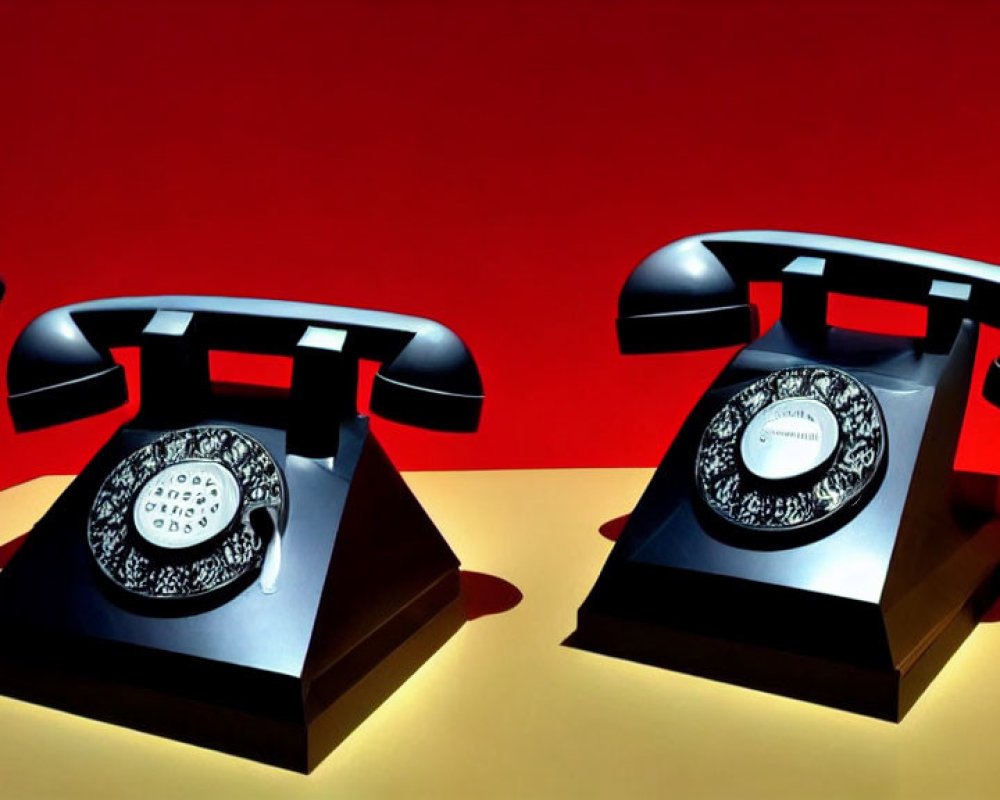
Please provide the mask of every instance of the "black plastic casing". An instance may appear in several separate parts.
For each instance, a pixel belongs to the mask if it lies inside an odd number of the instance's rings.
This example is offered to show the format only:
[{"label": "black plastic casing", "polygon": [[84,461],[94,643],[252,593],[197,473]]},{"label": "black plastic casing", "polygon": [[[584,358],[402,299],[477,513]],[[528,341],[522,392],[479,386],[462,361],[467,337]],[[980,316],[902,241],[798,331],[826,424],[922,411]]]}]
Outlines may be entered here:
[{"label": "black plastic casing", "polygon": [[[30,324],[15,345],[8,372],[11,408],[20,429],[48,425],[111,407],[125,399],[120,367],[111,360],[110,347],[140,344],[142,393],[140,413],[113,436],[36,525],[0,576],[0,623],[6,638],[0,653],[0,693],[308,772],[465,622],[458,560],[392,465],[356,408],[358,357],[385,360],[373,393],[372,406],[391,418],[429,427],[462,430],[475,429],[482,400],[478,371],[467,349],[448,328],[420,318],[305,304],[220,298],[160,297],[98,301],[51,311]],[[169,430],[222,425],[253,437],[267,449],[282,471],[288,495],[276,592],[265,592],[254,572],[230,591],[193,599],[132,597],[99,572],[87,545],[88,516],[101,483],[122,460]],[[210,384],[208,349],[287,354],[293,357],[292,383],[288,393]]]},{"label": "black plastic casing", "polygon": [[[728,314],[749,280],[782,280],[782,317],[767,333],[736,354],[689,415],[624,528],[592,591],[578,612],[578,626],[568,644],[753,687],[899,721],[969,632],[995,595],[995,573],[1000,560],[1000,523],[954,505],[952,468],[968,396],[980,318],[996,323],[1000,267],[930,253],[829,237],[767,232],[739,232],[687,239],[665,248],[639,266],[621,296],[619,330],[624,353],[658,350],[662,333],[669,329],[673,349],[696,349],[700,341],[676,327],[700,303],[693,275],[706,277],[702,314]],[[827,522],[784,533],[749,532],[726,522],[699,499],[695,485],[695,457],[705,425],[729,399],[754,380],[784,368],[829,365],[848,373],[870,387],[884,414],[887,446],[882,474],[867,498]],[[890,336],[839,329],[826,324],[827,293],[831,291],[907,300],[928,305],[928,330],[924,338]],[[709,342],[733,344],[750,332],[743,322],[718,329]],[[655,325],[658,312],[665,327],[644,342],[636,324]]]}]

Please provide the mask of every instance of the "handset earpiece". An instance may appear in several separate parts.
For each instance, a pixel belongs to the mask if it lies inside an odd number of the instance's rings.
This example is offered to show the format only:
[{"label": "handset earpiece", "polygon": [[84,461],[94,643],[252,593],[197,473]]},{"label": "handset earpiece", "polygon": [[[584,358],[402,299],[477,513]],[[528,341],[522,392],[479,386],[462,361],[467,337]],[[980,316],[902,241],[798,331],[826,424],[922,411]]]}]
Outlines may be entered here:
[{"label": "handset earpiece", "polygon": [[635,268],[620,293],[618,305],[617,332],[621,352],[628,354],[704,349],[748,342],[758,335],[758,317],[756,307],[749,303],[747,282],[736,279],[721,261],[696,236],[675,242],[652,253]]},{"label": "handset earpiece", "polygon": [[60,308],[45,313],[37,318],[20,334],[9,356],[7,374],[9,408],[15,430],[28,431],[96,414],[116,408],[128,400],[124,369],[114,361],[107,346],[94,346],[74,320],[70,308]]}]

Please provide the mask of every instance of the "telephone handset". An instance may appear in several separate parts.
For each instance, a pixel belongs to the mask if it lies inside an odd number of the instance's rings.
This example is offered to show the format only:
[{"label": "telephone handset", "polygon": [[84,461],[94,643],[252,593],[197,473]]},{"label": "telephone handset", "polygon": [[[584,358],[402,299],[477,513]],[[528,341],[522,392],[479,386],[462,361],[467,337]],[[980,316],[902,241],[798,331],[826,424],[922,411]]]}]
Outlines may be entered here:
[{"label": "telephone handset", "polygon": [[[54,309],[32,321],[15,342],[8,364],[9,407],[17,430],[35,429],[107,410],[127,400],[123,373],[110,348],[139,345],[141,402],[138,414],[112,437],[35,527],[0,577],[0,622],[13,638],[0,657],[0,692],[221,749],[307,772],[462,624],[458,561],[381,449],[356,406],[359,358],[381,361],[371,395],[372,412],[398,421],[438,430],[475,431],[483,396],[479,374],[468,348],[446,327],[420,317],[296,302],[214,297],[167,296],[107,299]],[[209,374],[210,349],[292,356],[292,380],[286,395],[214,390]]]},{"label": "telephone handset", "polygon": [[[423,318],[370,310],[276,300],[194,296],[162,296],[106,299],[53,309],[33,321],[20,335],[11,354],[8,369],[9,405],[17,428],[27,430],[76,419],[119,406],[127,400],[123,368],[112,359],[111,348],[142,345],[142,416],[197,415],[208,388],[207,349],[295,356],[299,376],[292,381],[297,405],[308,407],[308,418],[300,421],[327,429],[340,417],[353,401],[352,370],[359,358],[382,362],[372,390],[372,411],[390,419],[427,428],[456,431],[475,431],[482,402],[482,385],[472,356],[458,337],[443,325]],[[345,369],[341,386],[332,386],[336,369]]]},{"label": "telephone handset", "polygon": [[[781,319],[733,357],[686,420],[622,532],[579,616],[570,644],[898,721],[975,625],[990,598],[1000,554],[1000,527],[957,511],[951,492],[953,464],[971,378],[979,321],[1000,326],[1000,270],[997,266],[925,251],[827,236],[769,231],[715,233],[683,239],[652,254],[633,271],[619,296],[618,337],[623,353],[665,352],[737,344],[757,336],[758,316],[748,297],[748,281],[781,280]],[[915,338],[846,330],[827,324],[828,292],[906,301],[927,306],[927,335]],[[993,362],[983,391],[988,400],[1000,405],[1000,362]]]}]

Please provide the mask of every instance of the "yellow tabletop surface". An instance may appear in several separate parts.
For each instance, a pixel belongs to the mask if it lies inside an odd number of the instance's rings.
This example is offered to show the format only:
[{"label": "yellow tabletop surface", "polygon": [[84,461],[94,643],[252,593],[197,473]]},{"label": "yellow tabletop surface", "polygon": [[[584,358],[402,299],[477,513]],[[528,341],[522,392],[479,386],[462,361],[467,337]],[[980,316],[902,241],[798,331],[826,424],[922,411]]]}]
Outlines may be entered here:
[{"label": "yellow tabletop surface", "polygon": [[[568,648],[560,644],[574,628],[575,614],[612,546],[597,528],[631,509],[652,473],[645,469],[567,470],[408,473],[406,479],[464,563],[462,568],[499,577],[517,586],[524,598],[509,611],[471,620],[308,776],[0,697],[0,797],[6,799],[63,797],[126,798],[306,798],[431,797],[435,798],[672,797],[1000,797],[1000,625],[981,623],[900,725]],[[70,479],[49,476],[0,493],[0,543],[26,531]]]}]

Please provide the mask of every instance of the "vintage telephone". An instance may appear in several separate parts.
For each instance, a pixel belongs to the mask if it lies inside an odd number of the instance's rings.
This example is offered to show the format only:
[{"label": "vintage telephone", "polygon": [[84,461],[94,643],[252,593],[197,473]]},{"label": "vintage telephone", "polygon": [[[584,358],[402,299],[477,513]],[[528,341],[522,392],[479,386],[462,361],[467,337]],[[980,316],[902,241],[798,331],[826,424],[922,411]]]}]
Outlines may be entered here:
[{"label": "vintage telephone", "polygon": [[[979,321],[1000,327],[1000,267],[940,254],[829,236],[750,230],[684,238],[652,254],[633,271],[620,294],[617,331],[623,353],[645,353],[715,347],[749,341],[757,335],[757,312],[748,299],[748,281],[782,281],[781,318],[771,329],[736,354],[689,415],[625,526],[580,614],[571,645],[899,721],[975,625],[994,594],[995,571],[1000,558],[1000,526],[957,508],[952,495],[952,469],[972,373]],[[927,335],[916,339],[842,329],[826,324],[828,292],[904,301],[927,306]],[[983,394],[1000,406],[1000,362],[991,364]]]},{"label": "vintage telephone", "polygon": [[[111,358],[110,347],[140,346],[141,404],[137,417],[120,428],[33,529],[0,578],[0,692],[234,753],[307,772],[463,623],[457,559],[385,455],[356,406],[359,358],[382,362],[370,398],[373,412],[400,422],[441,430],[472,431],[478,426],[482,397],[481,379],[468,349],[448,328],[426,319],[373,311],[293,302],[212,297],[163,296],[100,300],[54,309],[33,320],[16,341],[8,365],[9,406],[16,429],[27,431],[115,408],[127,399],[122,367]],[[213,390],[208,361],[210,349],[282,355],[293,358],[291,388],[285,394]]]}]

